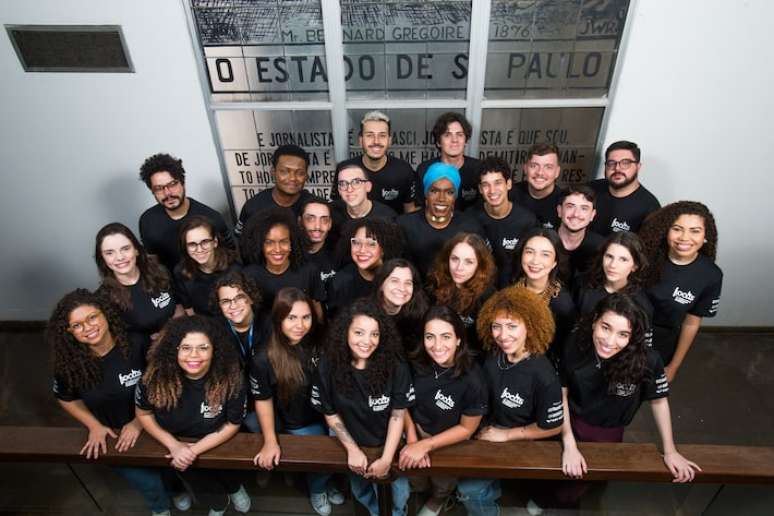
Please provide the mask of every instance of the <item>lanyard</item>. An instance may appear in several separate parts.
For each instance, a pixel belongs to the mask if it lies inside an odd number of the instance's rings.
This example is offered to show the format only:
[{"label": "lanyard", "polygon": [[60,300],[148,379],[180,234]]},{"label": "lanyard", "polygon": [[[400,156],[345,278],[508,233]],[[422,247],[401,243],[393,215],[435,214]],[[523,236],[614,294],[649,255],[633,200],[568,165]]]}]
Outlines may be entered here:
[{"label": "lanyard", "polygon": [[246,350],[242,340],[230,321],[227,321],[230,329],[233,334],[236,338],[239,344],[242,356],[245,359],[249,358],[249,354],[252,350],[253,346],[253,332],[255,319],[253,317],[248,334],[248,346]]}]

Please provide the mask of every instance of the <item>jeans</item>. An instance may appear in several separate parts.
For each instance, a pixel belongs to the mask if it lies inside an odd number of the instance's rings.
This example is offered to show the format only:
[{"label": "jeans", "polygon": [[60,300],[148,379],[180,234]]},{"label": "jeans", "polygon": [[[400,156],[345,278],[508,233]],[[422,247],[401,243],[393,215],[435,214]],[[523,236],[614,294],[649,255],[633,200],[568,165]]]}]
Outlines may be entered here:
[{"label": "jeans", "polygon": [[499,480],[482,479],[461,479],[457,485],[457,489],[460,495],[459,499],[464,505],[469,515],[474,516],[497,516],[499,513],[499,507],[497,501],[501,495],[501,488]]},{"label": "jeans", "polygon": [[248,411],[242,423],[244,427],[245,427],[252,433],[261,433],[261,429],[259,424],[257,420],[256,411]]},{"label": "jeans", "polygon": [[[358,475],[350,473],[349,477],[352,494],[355,499],[368,509],[371,516],[378,516],[379,512],[376,486],[373,482]],[[392,495],[392,516],[403,516],[407,514],[407,505],[410,494],[409,480],[405,477],[398,477],[391,483]]]},{"label": "jeans", "polygon": [[161,479],[161,474],[159,470],[152,468],[130,467],[122,467],[116,466],[112,468],[120,475],[134,488],[140,492],[151,511],[157,513],[163,512],[169,510],[170,506],[170,501]]},{"label": "jeans", "polygon": [[[326,493],[328,480],[331,478],[331,474],[307,473],[306,478],[310,495],[317,495]],[[320,436],[327,435],[327,430],[322,423],[314,423],[307,426],[294,429],[286,429],[287,434],[301,436],[318,435]]]}]

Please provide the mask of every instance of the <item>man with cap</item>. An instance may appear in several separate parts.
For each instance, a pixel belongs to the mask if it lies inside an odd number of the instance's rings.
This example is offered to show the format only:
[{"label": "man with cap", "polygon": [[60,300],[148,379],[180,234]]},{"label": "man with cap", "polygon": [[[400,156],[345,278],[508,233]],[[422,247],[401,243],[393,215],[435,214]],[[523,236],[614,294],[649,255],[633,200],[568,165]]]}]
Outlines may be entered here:
[{"label": "man with cap", "polygon": [[397,222],[403,232],[407,256],[417,267],[424,278],[432,265],[435,256],[446,240],[462,232],[482,233],[482,228],[476,219],[462,217],[454,209],[461,182],[460,174],[456,167],[442,162],[436,162],[429,166],[422,179],[422,190],[426,201],[423,210],[399,216]]}]

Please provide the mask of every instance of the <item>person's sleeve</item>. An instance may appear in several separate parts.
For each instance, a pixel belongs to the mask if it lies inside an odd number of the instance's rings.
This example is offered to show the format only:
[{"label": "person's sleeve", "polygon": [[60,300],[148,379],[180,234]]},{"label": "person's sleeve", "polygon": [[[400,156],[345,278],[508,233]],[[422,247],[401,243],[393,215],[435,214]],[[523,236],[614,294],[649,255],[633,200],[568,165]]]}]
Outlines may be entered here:
[{"label": "person's sleeve", "polygon": [[485,416],[488,412],[489,401],[488,400],[489,390],[484,378],[481,368],[477,367],[473,367],[470,371],[470,381],[468,387],[465,392],[463,398],[463,403],[462,414],[468,416]]},{"label": "person's sleeve", "polygon": [[173,297],[177,304],[181,304],[184,308],[188,309],[192,308],[192,301],[190,293],[186,285],[186,281],[182,276],[180,263],[174,269],[172,285],[172,291]]},{"label": "person's sleeve", "polygon": [[222,239],[222,244],[229,248],[229,249],[236,250],[236,245],[235,240],[230,230],[221,214],[216,212],[215,217],[215,225],[218,232],[218,236]]},{"label": "person's sleeve", "polygon": [[642,392],[643,399],[648,400],[653,400],[669,396],[669,385],[666,377],[662,360],[659,354],[655,351],[651,349],[647,349],[647,367],[646,376],[643,383]]},{"label": "person's sleeve", "polygon": [[240,390],[226,402],[226,418],[229,423],[237,425],[241,425],[246,414],[247,400],[247,393],[244,383]]},{"label": "person's sleeve", "polygon": [[717,313],[721,294],[723,273],[720,271],[716,278],[702,291],[698,300],[694,307],[690,310],[690,314],[701,317],[714,317]]},{"label": "person's sleeve", "polygon": [[327,293],[325,285],[321,277],[319,265],[315,263],[309,263],[309,273],[310,294],[313,299],[319,301],[324,304],[327,298]]},{"label": "person's sleeve", "polygon": [[562,398],[561,383],[557,375],[552,368],[548,367],[546,372],[538,383],[538,391],[536,394],[536,421],[539,428],[546,429],[550,429],[558,427],[562,425],[564,416]]},{"label": "person's sleeve", "polygon": [[424,204],[423,177],[427,167],[420,164],[414,174],[413,189],[414,192],[413,199],[416,205],[422,208]]},{"label": "person's sleeve", "polygon": [[326,361],[322,359],[316,371],[314,371],[311,388],[311,403],[313,408],[319,412],[326,415],[332,415],[336,413],[335,409],[332,402],[331,394],[330,373]]},{"label": "person's sleeve", "polygon": [[253,358],[250,363],[249,377],[250,393],[254,400],[265,400],[272,399],[275,395],[270,372],[270,364],[263,353],[257,353]]},{"label": "person's sleeve", "polygon": [[59,376],[55,376],[52,383],[52,390],[55,396],[58,400],[65,401],[74,401],[80,399],[80,396],[65,382],[63,378]]},{"label": "person's sleeve", "polygon": [[138,226],[139,231],[140,235],[140,239],[148,254],[156,254],[150,245],[149,247],[150,242],[148,238],[149,221],[148,220],[148,212],[145,212],[140,216]]},{"label": "person's sleeve", "polygon": [[412,375],[410,370],[407,364],[403,362],[398,362],[394,371],[394,376],[391,397],[391,409],[405,409],[413,406],[415,402],[415,394]]},{"label": "person's sleeve", "polygon": [[152,411],[154,408],[147,398],[146,388],[142,379],[136,384],[135,391],[135,405],[139,408],[143,410]]},{"label": "person's sleeve", "polygon": [[405,167],[405,173],[407,177],[407,186],[403,189],[401,201],[402,203],[406,203],[413,202],[415,198],[415,172],[413,168],[410,164],[406,162]]}]

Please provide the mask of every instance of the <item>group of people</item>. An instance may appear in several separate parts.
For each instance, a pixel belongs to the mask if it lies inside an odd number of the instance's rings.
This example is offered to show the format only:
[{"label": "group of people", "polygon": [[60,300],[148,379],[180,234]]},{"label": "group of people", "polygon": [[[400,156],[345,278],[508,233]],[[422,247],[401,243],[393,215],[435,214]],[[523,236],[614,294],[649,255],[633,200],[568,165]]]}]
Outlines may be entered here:
[{"label": "group of people", "polygon": [[[65,295],[51,315],[47,333],[54,360],[54,393],[65,410],[89,430],[82,454],[95,459],[112,445],[119,453],[132,447],[143,430],[166,447],[171,469],[116,467],[117,471],[142,493],[154,515],[192,506],[191,491],[218,516],[229,506],[246,513],[252,503],[237,474],[191,467],[199,456],[244,430],[264,435],[254,460],[258,469],[271,470],[283,457],[278,434],[335,436],[347,452],[351,495],[373,515],[379,512],[374,480],[388,475],[396,461],[400,474],[392,481],[393,515],[405,514],[411,487],[431,490],[420,516],[437,515],[455,494],[472,515],[498,515],[499,481],[411,476],[411,469],[431,467],[433,451],[472,438],[487,441],[561,439],[563,472],[579,480],[588,468],[577,442],[620,442],[642,401],[648,401],[661,437],[664,461],[677,481],[690,481],[699,467],[676,451],[667,396],[703,320],[717,312],[723,274],[715,263],[717,231],[712,214],[702,203],[683,201],[663,206],[640,184],[641,152],[634,142],[616,141],[605,150],[605,179],[560,189],[559,148],[547,142],[531,147],[523,167],[524,181],[514,185],[509,164],[493,156],[481,161],[463,154],[472,127],[458,112],[441,115],[432,132],[440,154],[416,168],[390,154],[391,124],[384,112],[369,112],[361,121],[359,141],[364,154],[337,165],[331,201],[305,192],[309,156],[294,144],[277,148],[272,160],[273,187],[259,193],[242,207],[233,239],[221,214],[186,195],[183,161],[161,153],[145,160],[139,174],[158,202],[139,219],[140,240],[122,223],[109,223],[96,234],[95,259],[102,284],[96,292],[79,289]],[[311,507],[324,516],[345,499],[328,474],[306,474]],[[576,481],[554,494],[571,505],[582,493]],[[362,448],[379,447],[382,455],[370,463]],[[541,499],[527,508],[539,514]]]}]

